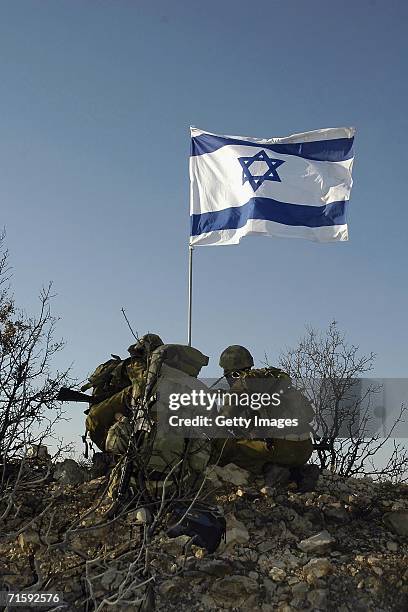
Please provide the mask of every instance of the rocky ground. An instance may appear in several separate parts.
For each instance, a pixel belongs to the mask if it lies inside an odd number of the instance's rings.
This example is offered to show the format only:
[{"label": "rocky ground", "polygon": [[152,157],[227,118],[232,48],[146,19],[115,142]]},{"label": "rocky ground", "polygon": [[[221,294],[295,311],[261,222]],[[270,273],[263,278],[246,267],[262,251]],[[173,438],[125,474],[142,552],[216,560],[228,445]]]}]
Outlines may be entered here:
[{"label": "rocky ground", "polygon": [[[80,484],[65,484],[70,481],[62,469],[44,485],[28,485],[16,494],[14,503],[19,510],[0,526],[0,578],[3,582],[2,589],[63,591],[68,610],[139,610],[132,602],[132,588],[147,589],[143,610],[192,611],[223,610],[252,610],[287,612],[298,610],[369,611],[406,611],[408,607],[408,487],[404,485],[379,484],[367,479],[344,479],[328,474],[321,475],[315,492],[299,494],[294,483],[279,491],[268,489],[261,480],[255,480],[246,472],[232,465],[211,469],[205,499],[222,507],[227,521],[226,541],[212,554],[190,544],[187,535],[170,540],[159,528],[147,547],[141,547],[142,529],[137,524],[134,510],[108,524],[97,525],[107,504],[103,497],[107,482],[106,476],[87,481],[88,476],[76,478]],[[146,585],[135,569],[140,563],[140,550],[148,570]]]}]

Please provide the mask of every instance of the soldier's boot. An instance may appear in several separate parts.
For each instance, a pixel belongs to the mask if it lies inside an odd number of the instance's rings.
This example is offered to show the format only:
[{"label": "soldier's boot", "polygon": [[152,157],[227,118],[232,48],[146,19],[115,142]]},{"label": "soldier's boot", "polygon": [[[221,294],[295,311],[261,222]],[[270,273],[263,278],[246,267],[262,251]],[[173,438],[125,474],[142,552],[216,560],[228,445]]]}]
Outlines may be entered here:
[{"label": "soldier's boot", "polygon": [[298,491],[302,493],[313,491],[316,489],[316,485],[320,474],[320,468],[316,465],[310,464],[306,464],[306,465],[291,469],[291,476],[296,482],[298,486]]},{"label": "soldier's boot", "polygon": [[265,481],[266,486],[273,488],[277,488],[285,485],[289,482],[290,476],[290,472],[289,468],[270,463],[266,463],[263,469]]}]

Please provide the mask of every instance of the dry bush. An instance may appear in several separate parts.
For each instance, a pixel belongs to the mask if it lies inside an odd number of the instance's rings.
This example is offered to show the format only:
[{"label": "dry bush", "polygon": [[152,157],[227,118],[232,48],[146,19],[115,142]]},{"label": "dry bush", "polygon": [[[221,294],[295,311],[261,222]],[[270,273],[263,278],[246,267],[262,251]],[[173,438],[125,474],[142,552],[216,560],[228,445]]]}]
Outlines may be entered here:
[{"label": "dry bush", "polygon": [[[30,316],[22,309],[17,307],[10,285],[10,272],[8,253],[4,244],[5,237],[4,231],[0,237],[0,519],[4,521],[18,511],[17,499],[20,491],[36,486],[48,478],[52,463],[46,458],[39,460],[27,457],[27,449],[42,445],[45,441],[54,436],[54,426],[63,416],[60,403],[55,399],[59,388],[67,379],[68,373],[53,370],[53,357],[61,350],[63,343],[54,339],[57,319],[52,315],[51,308],[52,295],[51,284],[40,292],[38,315]],[[60,443],[57,454],[63,449]]]},{"label": "dry bush", "polygon": [[[373,383],[365,386],[359,393],[359,379],[363,378],[372,368],[375,356],[372,352],[367,355],[360,354],[359,347],[348,343],[344,334],[338,329],[337,322],[333,321],[325,332],[319,332],[309,326],[296,347],[286,350],[280,357],[280,365],[291,377],[296,385],[310,400],[315,410],[314,428],[318,459],[321,467],[344,476],[369,475],[398,482],[406,481],[408,477],[408,457],[407,450],[393,440],[393,434],[398,424],[402,422],[407,408],[403,404],[392,426],[387,433],[381,433],[373,425],[376,421],[373,408],[376,395],[380,390],[380,386]],[[380,450],[389,446],[392,440],[393,448],[386,464],[380,469],[374,462]]]}]

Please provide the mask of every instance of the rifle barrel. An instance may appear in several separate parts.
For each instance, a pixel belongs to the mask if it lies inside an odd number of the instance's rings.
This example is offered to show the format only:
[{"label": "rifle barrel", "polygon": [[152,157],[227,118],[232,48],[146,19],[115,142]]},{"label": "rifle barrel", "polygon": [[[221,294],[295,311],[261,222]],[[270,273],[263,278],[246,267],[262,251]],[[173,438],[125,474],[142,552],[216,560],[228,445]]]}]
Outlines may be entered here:
[{"label": "rifle barrel", "polygon": [[84,393],[65,387],[61,387],[57,396],[57,400],[62,402],[67,401],[80,402],[93,403],[93,397]]}]

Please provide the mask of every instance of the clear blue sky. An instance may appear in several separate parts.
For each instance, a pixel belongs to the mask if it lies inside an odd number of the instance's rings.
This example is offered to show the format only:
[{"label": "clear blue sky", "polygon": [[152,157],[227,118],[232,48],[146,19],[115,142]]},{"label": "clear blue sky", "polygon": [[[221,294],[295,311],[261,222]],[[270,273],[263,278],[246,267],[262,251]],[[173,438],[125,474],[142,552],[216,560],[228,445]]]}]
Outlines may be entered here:
[{"label": "clear blue sky", "polygon": [[[377,352],[376,376],[407,376],[408,313],[407,252],[408,205],[406,194],[407,166],[407,2],[297,0],[212,1],[3,0],[0,5],[0,181],[1,223],[7,230],[17,300],[29,310],[36,308],[35,296],[43,283],[53,279],[56,293],[55,310],[62,318],[58,330],[68,344],[58,364],[74,361],[74,374],[81,379],[111,352],[123,354],[131,341],[120,311],[123,305],[138,332],[156,331],[168,342],[186,342],[189,124],[217,133],[263,137],[282,136],[311,129],[351,125],[357,128],[354,180],[350,210],[350,242],[331,244],[249,237],[238,246],[196,248],[193,343],[212,358],[206,375],[218,374],[218,355],[227,344],[238,343],[251,347],[258,363],[267,352],[273,362],[282,348],[297,341],[306,323],[324,328],[333,317],[363,351]],[[80,409],[69,429],[82,429]]]}]

